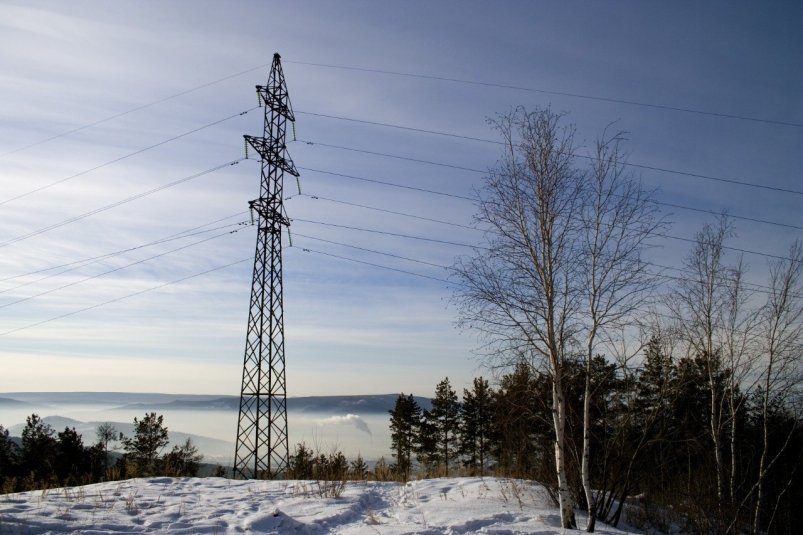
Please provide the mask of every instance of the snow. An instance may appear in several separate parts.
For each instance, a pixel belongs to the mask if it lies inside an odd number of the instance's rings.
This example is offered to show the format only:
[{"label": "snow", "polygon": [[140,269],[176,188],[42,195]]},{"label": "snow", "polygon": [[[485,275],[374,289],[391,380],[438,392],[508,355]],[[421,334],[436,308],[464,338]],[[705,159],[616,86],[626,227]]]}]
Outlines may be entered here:
[{"label": "snow", "polygon": [[[493,478],[450,478],[419,480],[403,484],[392,482],[348,482],[338,498],[316,481],[247,481],[218,478],[142,478],[76,487],[0,495],[0,533],[78,533],[89,534],[165,532],[180,534],[200,533],[349,534],[377,533],[384,534],[463,534],[467,533],[551,535],[572,532],[560,528],[558,510],[550,504],[542,487],[525,481]],[[598,524],[597,533],[608,535],[634,533]],[[584,518],[578,514],[578,522],[582,525]]]}]

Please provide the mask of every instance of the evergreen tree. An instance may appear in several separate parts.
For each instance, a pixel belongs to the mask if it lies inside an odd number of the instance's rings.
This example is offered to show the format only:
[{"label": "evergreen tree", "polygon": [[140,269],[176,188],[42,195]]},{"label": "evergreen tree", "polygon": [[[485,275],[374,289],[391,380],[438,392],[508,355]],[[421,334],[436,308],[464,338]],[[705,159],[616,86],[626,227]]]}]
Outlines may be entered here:
[{"label": "evergreen tree", "polygon": [[436,427],[434,419],[430,410],[424,409],[418,424],[416,434],[416,443],[415,445],[416,457],[421,465],[425,468],[428,473],[434,473],[442,461],[441,452],[436,431]]},{"label": "evergreen tree", "polygon": [[635,383],[635,394],[630,424],[629,445],[643,445],[640,451],[633,451],[638,468],[649,469],[648,481],[652,491],[662,494],[668,491],[675,468],[677,445],[672,443],[678,438],[678,424],[675,420],[676,406],[679,394],[678,385],[678,370],[670,355],[662,347],[662,341],[656,336],[649,340],[644,352],[645,357],[642,369]]},{"label": "evergreen tree", "polygon": [[38,414],[33,414],[26,419],[26,425],[22,432],[22,466],[24,473],[32,478],[32,483],[45,483],[50,481],[53,476],[56,448],[56,440],[54,436],[54,431],[50,425],[42,421]]},{"label": "evergreen tree", "polygon": [[[493,455],[497,460],[498,466],[497,472],[510,476],[530,478],[536,477],[548,486],[555,478],[551,475],[554,471],[553,456],[548,453],[552,449],[550,405],[548,401],[552,396],[547,381],[537,381],[530,366],[525,362],[519,362],[512,372],[502,377],[494,397],[495,414],[496,416],[491,446]],[[536,475],[536,468],[542,460],[545,466]]]},{"label": "evergreen tree", "polygon": [[88,470],[88,457],[84,448],[82,438],[75,430],[75,428],[65,428],[62,432],[58,433],[56,442],[55,461],[55,473],[60,483],[64,485],[73,485],[81,483]]},{"label": "evergreen tree", "polygon": [[193,443],[189,437],[182,445],[175,445],[171,451],[164,456],[163,463],[163,473],[173,477],[195,477],[198,473],[200,463],[204,457],[198,451],[197,447]]},{"label": "evergreen tree", "polygon": [[349,469],[349,475],[351,479],[358,480],[366,480],[368,473],[368,467],[365,461],[360,453],[358,453],[357,457],[350,462]]},{"label": "evergreen tree", "polygon": [[290,478],[299,480],[306,479],[311,479],[313,476],[314,455],[312,450],[303,442],[296,444],[294,454],[289,458],[288,467],[288,474]]},{"label": "evergreen tree", "polygon": [[394,467],[397,474],[401,475],[405,480],[409,479],[412,466],[412,454],[416,447],[421,416],[421,410],[412,394],[405,396],[402,392],[397,399],[393,409],[389,411],[390,415],[391,445],[396,462]]},{"label": "evergreen tree", "polygon": [[123,438],[122,442],[127,455],[127,459],[131,462],[138,476],[150,476],[155,474],[158,468],[159,453],[168,443],[168,430],[163,424],[163,416],[152,412],[147,414],[141,421],[134,417],[134,438]]},{"label": "evergreen tree", "polygon": [[0,492],[2,492],[6,481],[18,475],[19,464],[19,453],[17,445],[10,439],[9,431],[0,424]]},{"label": "evergreen tree", "polygon": [[464,389],[461,411],[460,442],[460,453],[464,458],[463,464],[467,467],[477,470],[483,476],[488,460],[494,422],[493,391],[489,386],[488,381],[481,377],[473,379],[473,390]]},{"label": "evergreen tree", "polygon": [[445,468],[445,476],[449,475],[449,467],[457,449],[457,437],[460,421],[460,406],[456,393],[451,386],[447,377],[436,386],[435,396],[432,401],[432,408],[428,415],[434,434],[439,460]]}]

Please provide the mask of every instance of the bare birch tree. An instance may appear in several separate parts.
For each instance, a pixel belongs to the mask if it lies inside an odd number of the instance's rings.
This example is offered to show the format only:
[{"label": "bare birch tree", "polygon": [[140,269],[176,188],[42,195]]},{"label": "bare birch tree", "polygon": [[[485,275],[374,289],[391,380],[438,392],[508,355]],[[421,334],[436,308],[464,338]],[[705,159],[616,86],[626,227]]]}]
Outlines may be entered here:
[{"label": "bare birch tree", "polygon": [[597,498],[593,492],[590,472],[591,456],[590,446],[591,438],[592,361],[599,350],[600,341],[611,337],[613,331],[620,331],[629,323],[634,323],[634,313],[650,304],[645,298],[656,285],[656,277],[650,273],[642,256],[647,247],[647,239],[664,225],[651,194],[643,189],[639,181],[626,173],[623,153],[621,149],[622,134],[609,136],[605,133],[597,142],[591,172],[583,195],[582,228],[579,246],[582,269],[580,292],[584,300],[585,316],[585,358],[586,368],[583,404],[583,436],[581,462],[581,479],[588,509],[587,532],[594,532],[597,510]]},{"label": "bare birch tree", "polygon": [[724,485],[725,477],[722,442],[726,416],[724,407],[725,399],[722,393],[722,327],[725,323],[724,316],[729,307],[729,283],[734,277],[733,271],[724,264],[725,240],[733,233],[727,216],[722,215],[714,225],[706,224],[696,237],[694,247],[684,262],[688,276],[680,281],[667,303],[676,317],[690,352],[704,359],[709,396],[708,411],[708,431],[714,457],[715,482],[718,511],[717,517],[721,520],[725,494]]},{"label": "bare birch tree", "polygon": [[[768,472],[786,448],[786,443],[775,456],[770,457],[770,431],[771,405],[786,402],[803,383],[803,365],[801,361],[803,350],[803,327],[800,322],[803,317],[803,252],[800,242],[795,242],[790,249],[789,258],[770,263],[770,287],[767,300],[761,315],[761,344],[763,363],[760,379],[761,389],[762,445],[755,490],[756,495],[753,519],[752,533],[759,533],[761,529],[761,516],[764,499],[764,485]],[[793,430],[787,435],[787,442],[792,435]]]},{"label": "bare birch tree", "polygon": [[727,371],[725,389],[724,393],[727,412],[730,457],[727,494],[726,498],[731,507],[732,518],[738,518],[741,507],[738,503],[738,486],[744,479],[738,469],[737,453],[739,436],[739,415],[745,408],[748,398],[748,394],[756,384],[755,370],[759,354],[756,345],[756,329],[760,311],[749,305],[755,296],[755,292],[749,290],[745,285],[744,278],[746,271],[741,257],[731,270],[730,278],[727,282],[727,295],[723,317],[723,332],[722,351],[723,363]]},{"label": "bare birch tree", "polygon": [[460,311],[460,325],[479,331],[485,336],[490,348],[511,356],[529,355],[543,362],[551,378],[555,458],[561,523],[564,528],[576,528],[573,496],[568,479],[566,465],[566,408],[564,368],[579,329],[578,314],[581,306],[579,240],[581,227],[582,175],[573,165],[575,145],[573,128],[559,126],[561,116],[547,109],[530,112],[520,108],[493,123],[505,143],[505,151],[496,168],[489,173],[480,197],[476,220],[487,228],[487,250],[477,250],[473,258],[457,262],[455,269],[461,285],[455,297]]}]

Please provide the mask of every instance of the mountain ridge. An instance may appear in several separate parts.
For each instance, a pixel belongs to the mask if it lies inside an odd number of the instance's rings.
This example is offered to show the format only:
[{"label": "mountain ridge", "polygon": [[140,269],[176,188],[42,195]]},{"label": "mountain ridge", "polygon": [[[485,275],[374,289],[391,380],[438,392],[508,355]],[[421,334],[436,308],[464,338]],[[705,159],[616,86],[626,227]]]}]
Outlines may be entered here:
[{"label": "mountain ridge", "polygon": [[[34,404],[39,403],[48,405],[69,404],[108,404],[116,409],[167,410],[239,410],[240,395],[174,394],[155,393],[113,392],[0,392],[0,400],[9,404]],[[287,398],[287,408],[294,411],[331,413],[354,412],[358,411],[371,414],[384,413],[392,409],[399,394],[371,394],[365,395],[322,396],[300,396]],[[415,395],[416,402],[424,409],[431,407],[431,399]]]}]

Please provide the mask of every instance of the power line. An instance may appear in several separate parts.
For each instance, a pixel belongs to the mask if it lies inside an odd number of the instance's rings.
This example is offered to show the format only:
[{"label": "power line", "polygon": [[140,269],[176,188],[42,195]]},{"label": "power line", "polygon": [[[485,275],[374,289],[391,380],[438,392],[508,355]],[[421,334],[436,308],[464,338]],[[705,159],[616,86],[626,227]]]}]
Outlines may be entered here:
[{"label": "power line", "polygon": [[[418,219],[474,230],[478,228],[465,225],[398,212],[360,204],[313,195],[303,194],[299,195],[314,199],[318,199],[340,204],[363,208],[393,214],[413,217]],[[736,215],[728,214],[730,218],[765,224],[801,230],[803,230],[803,227],[794,225],[767,220]],[[658,205],[713,215],[717,216],[721,215],[721,212],[710,210],[663,202],[654,200],[653,202]],[[465,198],[470,200],[477,201],[474,199]]]},{"label": "power line", "polygon": [[[791,258],[762,252],[739,248],[724,246],[722,247],[726,249],[744,253],[776,259],[785,260],[792,260]],[[375,181],[368,179],[318,170],[310,169],[306,170],[329,174],[335,176],[342,176],[348,178],[355,178],[359,180],[364,180],[378,183],[382,185],[396,187],[407,187],[402,185],[381,181]],[[664,234],[656,233],[652,233],[649,235],[660,237],[673,239],[692,243],[696,243],[696,239],[686,238]],[[331,226],[340,226],[326,223],[317,222],[320,224],[327,224]],[[429,192],[441,195],[445,194],[442,192]],[[465,244],[459,244],[468,247],[473,247],[473,246]],[[370,209],[383,210],[374,207]],[[402,213],[397,213],[397,215],[407,215]],[[355,228],[351,227],[343,226],[343,228]],[[468,198],[464,198],[468,200],[475,200]]]},{"label": "power line", "polygon": [[[747,291],[771,295],[772,293],[772,287],[767,285],[752,282],[742,281],[745,286]],[[697,275],[692,270],[668,266],[651,262],[645,262],[645,264],[662,269],[670,270],[688,274],[693,276]],[[684,280],[694,282],[700,282],[699,279],[694,279],[686,277],[679,277],[678,280]],[[723,279],[733,282],[736,280],[733,277],[725,275]],[[803,295],[795,294],[791,294],[797,298],[803,298]]]},{"label": "power line", "polygon": [[480,230],[470,226],[432,218],[401,212],[345,201],[325,197],[316,195],[300,194],[300,196],[310,198],[316,200],[322,200],[338,204],[366,209],[383,213],[402,216],[430,222],[472,230]]},{"label": "power line", "polygon": [[60,271],[46,275],[37,279],[18,284],[0,291],[0,295],[6,293],[62,275],[123,254],[147,247],[172,241],[182,239],[223,229],[247,225],[248,221],[243,221],[237,223],[226,225],[205,230],[159,240],[138,246],[90,258],[77,261],[59,266],[55,266],[27,273],[1,279],[0,282],[6,281],[60,268],[65,268]]},{"label": "power line", "polygon": [[386,186],[415,191],[447,197],[475,202],[478,200],[472,197],[464,196],[451,193],[404,185],[382,180],[363,177],[323,170],[305,167],[298,167],[299,170],[318,173],[333,176],[367,182]]},{"label": "power line", "polygon": [[[462,286],[459,282],[450,281],[415,272],[409,271],[343,256],[310,249],[302,247],[302,251],[315,253],[346,261],[367,265],[373,267],[402,273],[418,277],[430,279],[445,283],[454,286]],[[684,319],[678,316],[665,314],[654,311],[657,316],[675,321],[684,321]],[[729,329],[728,325],[724,326],[716,322],[714,326],[721,328]],[[390,254],[369,250],[367,251],[390,256],[397,256]],[[357,249],[368,250],[359,247],[355,247],[345,244],[340,244],[348,247],[352,247]],[[652,274],[661,277],[667,277],[659,274]],[[739,330],[735,332],[745,333],[745,331]],[[414,259],[404,258],[408,260],[417,261]],[[435,266],[449,269],[444,266]]]},{"label": "power line", "polygon": [[313,146],[319,146],[341,150],[366,154],[414,162],[466,171],[482,174],[486,174],[486,171],[441,162],[437,162],[409,157],[354,148],[300,139],[297,141]]},{"label": "power line", "polygon": [[126,269],[179,251],[193,247],[212,240],[238,232],[241,228],[219,234],[179,247],[121,266],[75,281],[32,295],[12,301],[0,305],[0,309],[24,302],[68,288],[100,277]]},{"label": "power line", "polygon": [[[317,145],[329,148],[364,153],[372,155],[411,161],[424,164],[446,167],[482,174],[487,174],[487,172],[476,169],[468,168],[440,162],[436,162],[408,157],[359,149],[309,141],[303,141],[309,145]],[[803,227],[769,220],[729,214],[731,218],[770,225],[803,230]],[[720,216],[720,212],[691,207],[659,201],[654,201],[656,204],[686,210],[707,213]],[[756,187],[781,191],[788,193],[798,193],[803,194],[803,192],[799,192],[766,186],[758,185],[753,185]],[[672,173],[685,174],[691,176],[703,177],[703,175],[695,175],[667,170],[654,167],[650,169]],[[714,179],[729,182],[734,182],[727,179]],[[591,159],[591,157],[581,156],[577,156]]]},{"label": "power line", "polygon": [[[784,223],[768,220],[737,215],[726,213],[728,218],[743,220],[752,222],[800,230],[803,230],[801,226]],[[655,204],[668,207],[703,213],[717,216],[721,216],[723,212],[719,212],[712,210],[697,208],[660,201],[653,201]]]},{"label": "power line", "polygon": [[329,64],[286,60],[286,63],[292,63],[301,65],[381,74],[456,83],[471,85],[529,92],[611,103],[621,104],[640,107],[722,118],[798,128],[803,128],[803,123],[784,121],[734,114],[723,113],[691,108],[643,102],[631,100],[536,88],[448,77],[405,72]]},{"label": "power line", "polygon": [[302,248],[303,252],[313,253],[348,261],[362,264],[410,275],[433,280],[449,284],[454,284],[453,282],[435,277],[400,269],[382,265],[355,259],[307,248]]},{"label": "power line", "polygon": [[[299,221],[348,229],[389,235],[415,239],[432,240],[428,238],[424,238],[402,234],[398,234],[371,229],[367,229],[317,221],[310,221],[302,219],[296,219]],[[723,248],[732,251],[781,260],[793,260],[792,258],[748,249],[744,249],[737,247],[723,246]],[[678,236],[673,236],[669,234],[653,233],[649,235],[692,243],[697,243],[697,241],[691,238],[685,238]],[[457,245],[463,247],[470,247],[477,248],[478,246],[460,243],[440,241],[448,245]],[[412,217],[417,217],[410,214],[405,214],[397,211],[396,215]],[[371,207],[369,208],[383,211],[383,209]]]},{"label": "power line", "polygon": [[[745,249],[727,246],[722,245],[722,248],[727,250],[760,256],[781,260],[793,261],[794,259],[788,257],[766,253]],[[699,243],[694,239],[681,237],[658,233],[652,233],[651,235],[659,237],[692,243]]]},{"label": "power line", "polygon": [[[623,162],[625,166],[712,181],[790,194],[803,195],[803,190],[796,190],[763,184],[749,181],[665,168],[651,165],[628,162]],[[481,142],[497,145],[504,145],[505,142],[450,133],[379,122],[308,112],[296,112],[327,118],[405,130],[421,133],[425,133]],[[312,141],[304,141],[310,145],[318,145],[345,150],[418,162],[446,166],[479,173],[486,173],[486,171],[468,168],[458,167],[446,164],[369,151],[348,147],[319,143]],[[594,157],[575,153],[573,156],[593,161]]]},{"label": "power line", "polygon": [[[357,246],[325,239],[297,234],[299,236],[315,240],[363,251],[391,257],[444,269],[448,271],[453,269],[449,267],[421,260]],[[701,282],[700,280],[687,277],[680,277],[658,273],[648,273],[652,276],[678,281]],[[770,287],[758,284],[745,282],[744,284],[754,287],[748,291],[768,295],[772,294]],[[645,261],[644,264],[664,269],[669,269],[679,271],[683,273],[691,273],[685,270],[661,265]],[[793,297],[799,298],[803,298],[803,295],[793,294]]]},{"label": "power line", "polygon": [[474,245],[456,242],[441,240],[419,236],[409,235],[359,227],[343,225],[325,222],[295,218],[290,221],[295,221],[312,224],[358,231],[363,232],[379,234],[410,239],[450,245],[476,249],[477,248],[483,248]]},{"label": "power line", "polygon": [[259,108],[255,107],[221,119],[161,141],[155,144],[142,148],[122,156],[56,181],[4,200],[0,202],[1,206],[63,183],[91,172],[113,164],[158,147],[229,120],[246,114]]},{"label": "power line", "polygon": [[68,219],[10,239],[0,243],[0,248],[5,247],[9,245],[50,231],[55,229],[111,209],[177,185],[200,177],[213,172],[231,166],[236,165],[245,158],[241,158],[217,166],[186,177],[181,178],[172,182],[152,189],[126,198]]},{"label": "power line", "polygon": [[[57,274],[56,275],[86,266],[96,262],[140,249],[183,238],[214,231],[246,223],[248,222],[241,222],[205,230],[201,231],[204,227],[243,215],[239,212],[201,225],[149,242],[128,248],[63,264],[50,266],[46,268],[40,268],[26,273],[0,278],[0,282],[4,282],[15,279],[63,268],[69,268]],[[18,288],[16,287],[0,291],[2,293]],[[54,275],[51,275],[32,282],[37,282]],[[28,282],[17,287],[28,285]]]},{"label": "power line", "polygon": [[124,116],[196,91],[265,67],[270,66],[270,62],[214,80],[168,96],[160,99],[143,104],[119,113],[114,114],[93,122],[87,123],[77,127],[8,151],[0,154],[0,158],[15,153],[20,152],[47,142],[79,132]]},{"label": "power line", "polygon": [[400,125],[383,122],[379,122],[326,114],[304,111],[294,110],[295,113],[305,115],[357,123],[391,128],[420,133],[430,134],[460,139],[499,145],[505,145],[501,141],[475,137],[458,134],[432,130]]},{"label": "power line", "polygon": [[451,268],[434,263],[418,259],[403,256],[391,253],[379,251],[354,245],[302,234],[296,233],[296,236],[321,242],[340,246],[362,251],[381,255],[403,260],[448,270]]},{"label": "power line", "polygon": [[[312,252],[339,259],[362,264],[369,266],[402,273],[419,277],[431,279],[446,283],[455,286],[461,286],[460,283],[409,271],[347,257],[305,248],[301,249],[306,252]],[[662,318],[677,321],[685,321],[678,316],[663,314],[656,311],[655,314]],[[368,251],[390,256],[396,256],[376,251]],[[723,329],[722,325],[717,323],[714,325]],[[445,266],[436,266],[449,270]],[[407,260],[416,261],[415,259],[406,258]],[[340,244],[349,247],[354,247],[346,244]],[[663,275],[653,274],[660,277],[665,277]],[[363,248],[356,247],[358,250]],[[736,331],[740,333],[745,331]],[[729,329],[725,325],[724,328]]]},{"label": "power line", "polygon": [[[555,91],[457,79],[452,78],[390,71],[285,60],[285,63],[293,63],[303,65],[353,70],[445,81],[511,89],[602,101],[690,113],[788,126],[797,127],[803,127],[801,123],[771,120],[700,110],[631,101],[627,100],[576,94]],[[231,74],[222,77],[129,109],[79,126],[16,148],[0,153],[0,158],[67,136],[165,102],[269,66],[271,63],[265,63]],[[299,113],[329,117],[328,115],[295,111]],[[454,135],[466,139],[477,139],[466,136]],[[371,123],[368,121],[354,121],[360,122]],[[418,129],[406,128],[412,130]]]},{"label": "power line", "polygon": [[87,307],[76,310],[40,321],[19,327],[0,333],[1,337],[34,327],[62,319],[81,313],[98,308],[159,289],[176,284],[236,265],[245,262],[253,260],[252,256],[223,265],[177,279],[106,301]]},{"label": "power line", "polygon": [[[689,172],[675,170],[642,164],[626,163],[627,166],[643,169],[696,178],[748,187],[798,195],[803,195],[803,191],[784,188],[745,181]],[[592,157],[579,156],[585,158],[590,158]]]}]

